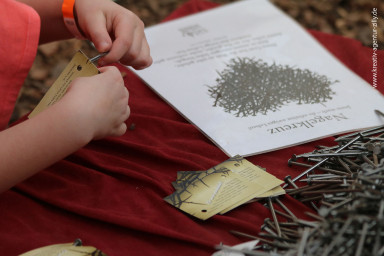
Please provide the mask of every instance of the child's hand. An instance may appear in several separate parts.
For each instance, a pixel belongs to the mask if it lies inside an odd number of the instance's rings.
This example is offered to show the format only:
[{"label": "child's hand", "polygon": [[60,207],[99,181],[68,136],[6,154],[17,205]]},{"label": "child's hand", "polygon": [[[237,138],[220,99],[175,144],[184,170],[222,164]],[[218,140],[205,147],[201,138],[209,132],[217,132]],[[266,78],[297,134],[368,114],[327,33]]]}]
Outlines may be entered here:
[{"label": "child's hand", "polygon": [[135,14],[128,10],[109,0],[76,0],[75,5],[79,26],[87,38],[91,40],[95,45],[96,49],[100,52],[106,52],[110,52],[98,62],[101,66],[118,61],[126,65],[129,65],[136,69],[142,69],[147,67],[152,64],[149,47],[144,32],[144,24]]},{"label": "child's hand", "polygon": [[100,68],[101,74],[89,77],[75,79],[72,83],[66,94],[61,101],[68,106],[69,110],[75,113],[78,120],[77,124],[87,137],[90,136],[88,140],[95,139],[100,139],[107,136],[121,136],[126,132],[127,128],[125,122],[130,114],[130,109],[128,105],[128,101],[129,93],[125,86],[121,75],[117,68],[113,67],[104,67]]}]

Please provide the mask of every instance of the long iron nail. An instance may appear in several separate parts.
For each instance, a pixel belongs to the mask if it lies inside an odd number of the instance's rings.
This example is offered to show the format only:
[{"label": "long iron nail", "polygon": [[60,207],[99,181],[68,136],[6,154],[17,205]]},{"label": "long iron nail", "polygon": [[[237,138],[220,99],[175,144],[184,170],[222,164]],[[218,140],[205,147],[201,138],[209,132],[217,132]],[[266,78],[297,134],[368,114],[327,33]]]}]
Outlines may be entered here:
[{"label": "long iron nail", "polygon": [[280,207],[284,209],[284,211],[285,211],[291,216],[296,219],[298,218],[291,212],[289,208],[284,205],[278,198],[275,198],[276,202],[278,203]]},{"label": "long iron nail", "polygon": [[105,53],[101,53],[89,59],[90,62],[94,63],[96,62],[101,58],[108,54],[110,52],[103,52]]},{"label": "long iron nail", "polygon": [[284,178],[285,183],[290,185],[295,188],[299,188],[298,187],[291,179],[291,177],[292,176],[288,175]]},{"label": "long iron nail", "polygon": [[273,206],[271,197],[268,197],[267,200],[269,208],[272,214],[273,219],[276,227],[277,234],[280,238],[282,236],[278,220],[276,214],[275,210]]},{"label": "long iron nail", "polygon": [[[338,175],[344,175],[347,173],[342,171],[330,169],[328,168],[318,166],[317,169],[325,171]],[[288,165],[295,165],[304,167],[311,168],[314,166],[312,165],[306,164],[294,161],[290,159],[288,162]],[[304,176],[303,174],[302,176]]]},{"label": "long iron nail", "polygon": [[[300,174],[293,179],[291,180],[294,182],[302,177],[308,173],[312,171],[327,161],[330,157],[326,157],[321,161],[314,165],[310,168]],[[354,143],[355,142],[362,137],[361,132],[360,134],[350,141],[335,151],[335,153],[339,153],[340,152],[344,149],[348,147]]]}]

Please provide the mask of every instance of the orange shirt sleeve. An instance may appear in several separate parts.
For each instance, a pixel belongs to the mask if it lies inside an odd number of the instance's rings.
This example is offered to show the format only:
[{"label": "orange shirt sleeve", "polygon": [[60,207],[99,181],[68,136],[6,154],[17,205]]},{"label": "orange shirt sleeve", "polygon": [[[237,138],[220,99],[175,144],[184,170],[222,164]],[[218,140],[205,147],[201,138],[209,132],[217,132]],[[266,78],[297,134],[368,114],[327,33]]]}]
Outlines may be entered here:
[{"label": "orange shirt sleeve", "polygon": [[40,18],[36,11],[29,6],[13,0],[1,0],[0,3],[0,131],[6,128],[14,108],[15,103],[20,89],[27,75],[35,57],[39,40],[40,26]]}]

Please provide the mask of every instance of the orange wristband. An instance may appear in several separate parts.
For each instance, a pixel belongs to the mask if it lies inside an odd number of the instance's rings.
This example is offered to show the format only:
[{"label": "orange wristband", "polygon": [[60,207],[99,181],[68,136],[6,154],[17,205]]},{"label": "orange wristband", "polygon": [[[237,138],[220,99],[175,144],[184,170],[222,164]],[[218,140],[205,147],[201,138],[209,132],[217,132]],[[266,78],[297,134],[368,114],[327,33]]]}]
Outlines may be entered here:
[{"label": "orange wristband", "polygon": [[85,39],[81,32],[79,30],[76,23],[74,15],[74,8],[75,0],[63,0],[62,9],[62,11],[64,22],[67,28],[76,38],[81,39]]}]

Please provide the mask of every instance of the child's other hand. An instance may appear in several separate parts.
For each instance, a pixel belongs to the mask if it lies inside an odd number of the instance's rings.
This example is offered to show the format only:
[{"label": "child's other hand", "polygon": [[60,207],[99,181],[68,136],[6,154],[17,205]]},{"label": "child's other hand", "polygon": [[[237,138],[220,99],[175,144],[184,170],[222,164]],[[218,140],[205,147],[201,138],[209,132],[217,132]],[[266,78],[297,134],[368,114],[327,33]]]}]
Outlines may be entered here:
[{"label": "child's other hand", "polygon": [[119,61],[123,64],[131,66],[136,69],[142,69],[151,65],[152,61],[148,44],[144,32],[144,24],[135,14],[128,10],[109,0],[76,0],[75,7],[78,19],[78,23],[85,36],[92,41],[99,52],[110,52],[98,62],[101,66]]},{"label": "child's other hand", "polygon": [[126,132],[127,128],[125,122],[131,113],[128,104],[129,93],[125,86],[121,75],[117,68],[113,67],[103,67],[99,69],[101,73],[95,76],[75,79],[72,83],[66,94],[61,101],[68,106],[69,110],[76,113],[78,129],[80,129],[84,132],[84,136],[90,136],[88,140],[105,138],[107,136],[121,136]]}]

